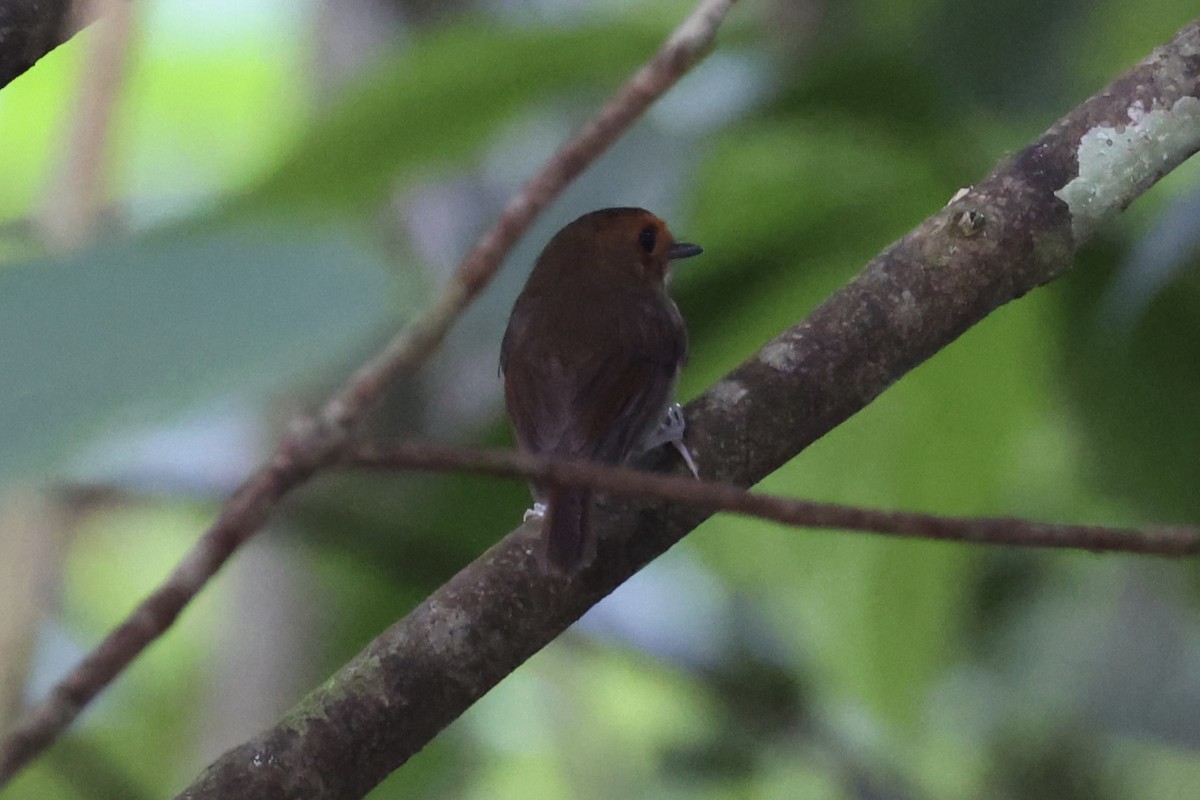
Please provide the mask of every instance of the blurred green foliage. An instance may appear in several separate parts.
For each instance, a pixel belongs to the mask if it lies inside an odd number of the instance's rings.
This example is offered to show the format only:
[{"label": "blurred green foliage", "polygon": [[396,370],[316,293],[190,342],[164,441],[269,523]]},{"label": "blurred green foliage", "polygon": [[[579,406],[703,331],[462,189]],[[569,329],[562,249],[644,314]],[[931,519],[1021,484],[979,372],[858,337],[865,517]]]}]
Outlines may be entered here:
[{"label": "blurred green foliage", "polygon": [[[244,200],[273,208],[312,204],[327,210],[331,204],[358,207],[379,202],[385,190],[414,171],[444,168],[477,151],[502,123],[530,105],[585,86],[591,91],[612,88],[660,42],[661,29],[634,24],[557,29],[513,28],[498,40],[495,25],[474,24],[469,19],[421,40],[377,68],[375,73],[337,99],[282,163]],[[240,202],[232,208],[238,214],[245,208]]]},{"label": "blurred green foliage", "polygon": [[[1193,565],[1072,553],[1006,551],[795,530],[718,516],[509,678],[371,797],[1191,798],[1200,782],[1200,627]],[[310,404],[428,297],[437,272],[421,264],[420,225],[385,212],[390,202],[417,208],[429,186],[451,186],[453,225],[430,211],[424,224],[477,231],[508,189],[487,175],[492,144],[550,113],[569,130],[653,48],[688,4],[612,4],[542,20],[527,6],[444,17],[317,102],[310,84],[315,39],[272,35],[223,38],[214,24],[207,49],[160,37],[148,17],[116,130],[113,214],[127,226],[73,256],[42,252],[33,224],[56,161],[85,41],[71,42],[0,94],[0,162],[6,176],[0,244],[0,374],[0,479],[58,474],[94,436],[172,420],[234,395],[261,409],[262,439],[276,436],[281,409]],[[989,4],[861,1],[838,4],[739,3],[722,38],[722,53],[750,64],[758,98],[718,124],[690,129],[650,115],[635,133],[684,155],[662,175],[683,211],[671,224],[707,249],[674,283],[694,344],[680,394],[692,397],[836,289],[872,256],[1184,24],[1196,9],[1182,0]],[[1195,487],[1200,440],[1196,252],[1182,249],[1172,278],[1121,328],[1096,312],[1163,210],[1198,192],[1197,170],[1188,167],[1150,194],[1081,256],[1076,272],[991,316],[765,482],[766,491],[874,506],[1110,523],[1200,520]],[[291,501],[253,569],[234,563],[56,748],[12,786],[14,798],[157,797],[179,790],[213,756],[263,726],[514,524],[527,497],[521,485],[470,478],[339,475],[321,480]],[[194,486],[91,513],[64,558],[63,595],[31,684],[44,687],[163,577],[218,506],[221,481],[197,479]],[[445,405],[436,362],[384,408],[387,429],[433,436]],[[504,309],[516,288],[501,281],[480,303],[491,311],[446,359],[491,378]],[[494,381],[469,380],[486,411],[452,428],[459,439],[491,445],[507,441]],[[222,715],[244,683],[264,697],[235,722]],[[593,206],[639,202],[608,187],[584,198]],[[278,651],[287,669],[253,676],[252,665]],[[294,13],[267,3],[266,20]]]}]

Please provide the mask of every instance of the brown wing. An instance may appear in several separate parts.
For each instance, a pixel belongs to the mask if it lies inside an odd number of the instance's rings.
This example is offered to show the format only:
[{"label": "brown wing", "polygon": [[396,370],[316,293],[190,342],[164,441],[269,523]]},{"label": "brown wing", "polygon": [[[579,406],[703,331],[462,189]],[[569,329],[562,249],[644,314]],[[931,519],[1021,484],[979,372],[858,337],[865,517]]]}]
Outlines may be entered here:
[{"label": "brown wing", "polygon": [[567,430],[580,439],[572,443],[580,455],[611,463],[623,461],[659,423],[673,390],[687,350],[686,332],[677,310],[664,296],[641,299],[637,313],[625,313],[613,322],[609,331],[610,347],[603,349],[605,356],[593,360],[581,377],[570,411],[574,423]]},{"label": "brown wing", "polygon": [[[554,329],[534,330],[542,316],[528,314],[529,308],[516,307],[502,346],[501,367],[505,375],[505,397],[520,447],[536,453],[588,458],[610,463],[622,462],[660,421],[687,351],[686,333],[677,310],[668,302],[650,306],[637,315],[621,315],[608,326],[579,326],[584,330],[600,330],[604,341],[589,341],[571,333],[572,327],[560,324]],[[542,496],[550,504],[542,538],[541,560],[549,570],[570,575],[590,560],[595,546],[588,519],[592,493],[585,489],[552,488]]]},{"label": "brown wing", "polygon": [[522,294],[515,304],[501,345],[500,368],[504,378],[504,390],[507,409],[513,424],[518,444],[523,449],[539,454],[554,453],[566,427],[574,381],[566,358],[567,354],[554,336],[548,335],[552,326],[547,324],[546,301]]},{"label": "brown wing", "polygon": [[574,327],[560,319],[554,334],[536,326],[551,315],[536,313],[533,304],[515,307],[502,348],[506,403],[521,446],[531,452],[590,458],[608,462],[619,462],[656,425],[672,391],[687,350],[686,332],[677,310],[665,296],[636,298],[637,309],[622,305],[622,313],[597,324]]}]

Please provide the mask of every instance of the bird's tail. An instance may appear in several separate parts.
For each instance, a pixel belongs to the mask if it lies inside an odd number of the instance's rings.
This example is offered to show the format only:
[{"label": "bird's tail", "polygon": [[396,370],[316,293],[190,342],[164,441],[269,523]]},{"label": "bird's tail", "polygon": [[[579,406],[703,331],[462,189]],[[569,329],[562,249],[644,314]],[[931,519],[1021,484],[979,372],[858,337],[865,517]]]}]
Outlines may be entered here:
[{"label": "bird's tail", "polygon": [[554,489],[549,494],[547,515],[543,532],[543,543],[542,560],[548,570],[566,575],[574,574],[591,560],[594,554],[594,543],[592,539],[588,519],[592,493],[586,490],[574,489]]}]

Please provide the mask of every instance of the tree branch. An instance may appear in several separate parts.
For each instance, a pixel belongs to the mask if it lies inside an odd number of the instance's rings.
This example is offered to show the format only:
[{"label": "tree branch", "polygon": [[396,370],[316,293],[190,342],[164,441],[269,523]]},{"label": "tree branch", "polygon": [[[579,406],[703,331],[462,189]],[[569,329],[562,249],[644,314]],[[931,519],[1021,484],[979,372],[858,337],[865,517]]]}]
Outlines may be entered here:
[{"label": "tree branch", "polygon": [[584,486],[601,491],[682,504],[758,518],[797,527],[854,530],[884,535],[992,545],[1134,553],[1170,557],[1185,557],[1200,554],[1200,526],[1160,525],[1136,529],[1104,526],[1043,523],[1012,517],[983,518],[952,517],[899,511],[879,510],[754,493],[738,485],[623,467],[613,467],[578,459],[541,458],[511,450],[466,448],[426,443],[404,443],[381,449],[364,449],[348,462],[350,466],[375,470],[400,471],[466,472],[502,477],[517,477],[557,486]]},{"label": "tree branch", "polygon": [[260,528],[282,497],[345,454],[353,442],[353,431],[389,383],[418,364],[439,344],[456,318],[488,283],[513,245],[527,229],[533,218],[630,126],[650,104],[678,81],[711,47],[721,21],[736,0],[703,0],[656,54],[624,84],[592,121],[550,158],[540,171],[512,197],[500,218],[466,256],[431,309],[398,334],[382,352],[362,366],[326,404],[317,417],[297,420],[268,462],[246,480],[224,505],[216,521],[201,537],[163,584],[153,592],[0,741],[0,787],[49,745],[74,720],[81,710],[156,638],[170,626],[181,611],[234,552]]},{"label": "tree branch", "polygon": [[0,87],[5,86],[32,66],[38,60],[64,40],[63,29],[71,3],[67,0],[55,0],[51,2],[38,2],[34,0],[7,0],[0,3]]},{"label": "tree branch", "polygon": [[[809,318],[784,332],[689,405],[690,443],[704,475],[744,487],[760,480],[884,391],[888,386],[997,307],[1068,271],[1078,245],[1153,183],[1200,148],[1200,20],[1064,118],[1042,136],[873,260],[858,277],[815,310]],[[698,507],[616,500],[593,515],[600,540],[595,564],[570,581],[541,572],[532,553],[537,524],[523,524],[381,635],[274,727],[218,758],[180,798],[358,798],[405,761],[478,698],[630,576],[710,515]]]},{"label": "tree branch", "polygon": [[[46,54],[69,39],[81,29],[95,20],[95,8],[79,9],[73,0],[0,0],[0,88],[4,87],[31,67]],[[119,0],[126,4],[130,0]]]},{"label": "tree branch", "polygon": [[127,75],[130,42],[134,32],[133,10],[128,0],[82,0],[82,11],[90,17],[103,18],[89,44],[85,64],[77,85],[78,96],[68,127],[68,141],[55,179],[50,183],[41,216],[43,230],[48,240],[59,248],[75,249],[95,234],[106,197],[110,145],[113,138],[113,118]]}]

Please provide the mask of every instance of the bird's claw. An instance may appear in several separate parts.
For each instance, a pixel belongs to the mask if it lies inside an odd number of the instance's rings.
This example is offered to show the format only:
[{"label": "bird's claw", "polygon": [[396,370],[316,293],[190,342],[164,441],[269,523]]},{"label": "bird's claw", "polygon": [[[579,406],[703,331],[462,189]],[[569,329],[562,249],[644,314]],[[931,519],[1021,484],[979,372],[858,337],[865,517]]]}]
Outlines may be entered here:
[{"label": "bird's claw", "polygon": [[547,505],[545,502],[535,501],[533,506],[525,511],[523,517],[523,522],[527,522],[531,520],[541,520],[545,518],[547,511]]},{"label": "bird's claw", "polygon": [[672,403],[667,406],[664,417],[655,430],[650,433],[643,446],[644,452],[648,452],[663,444],[681,440],[686,429],[686,425],[681,404]]},{"label": "bird's claw", "polygon": [[681,438],[671,442],[682,458],[689,469],[694,478],[698,480],[700,479],[698,468],[688,448]]},{"label": "bird's claw", "polygon": [[686,425],[682,405],[673,402],[668,405],[663,419],[657,428],[648,436],[643,450],[647,452],[665,443],[669,443],[678,451],[694,477],[699,478],[698,468],[689,450],[683,440]]}]

